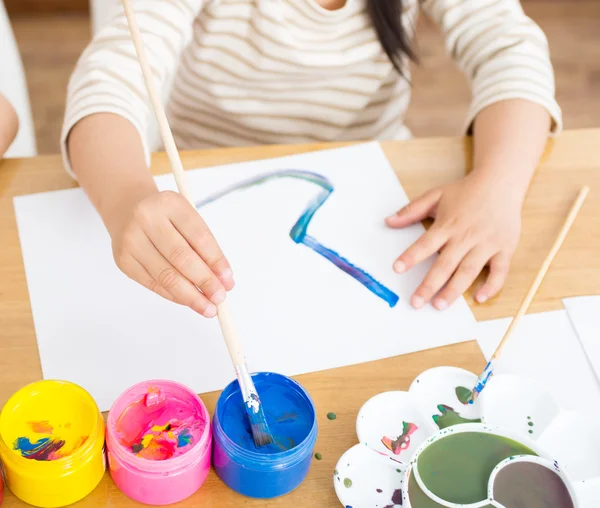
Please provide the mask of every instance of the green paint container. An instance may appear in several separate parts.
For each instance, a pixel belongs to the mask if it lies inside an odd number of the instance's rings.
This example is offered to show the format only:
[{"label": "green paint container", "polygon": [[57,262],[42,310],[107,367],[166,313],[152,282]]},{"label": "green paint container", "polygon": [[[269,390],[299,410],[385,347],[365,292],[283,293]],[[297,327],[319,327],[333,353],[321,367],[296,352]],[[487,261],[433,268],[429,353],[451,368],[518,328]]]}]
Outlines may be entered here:
[{"label": "green paint container", "polygon": [[[442,430],[423,443],[416,452],[411,463],[404,473],[403,485],[407,486],[404,505],[409,508],[495,508],[505,506],[502,501],[523,506],[543,506],[549,508],[577,508],[575,489],[570,480],[551,457],[534,441],[513,432],[477,423],[459,425]],[[516,477],[535,485],[537,489],[526,488],[514,489]]]}]

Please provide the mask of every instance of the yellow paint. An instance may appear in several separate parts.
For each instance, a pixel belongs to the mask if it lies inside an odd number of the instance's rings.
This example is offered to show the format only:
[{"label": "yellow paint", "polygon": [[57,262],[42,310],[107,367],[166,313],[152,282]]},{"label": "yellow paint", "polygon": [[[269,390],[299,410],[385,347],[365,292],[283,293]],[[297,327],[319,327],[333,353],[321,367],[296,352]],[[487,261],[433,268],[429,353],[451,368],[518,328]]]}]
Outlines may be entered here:
[{"label": "yellow paint", "polygon": [[151,434],[145,434],[142,439],[141,444],[145,449],[155,437]]},{"label": "yellow paint", "polygon": [[[104,451],[104,421],[93,399],[85,390],[74,384],[60,381],[42,381],[24,387],[11,397],[0,414],[0,458],[4,465],[7,485],[14,494],[26,503],[43,508],[54,508],[74,503],[87,496],[97,485],[103,476],[105,468]],[[14,445],[19,437],[27,437],[33,442],[45,437],[64,440],[64,444],[55,460],[41,461],[23,457],[20,451],[14,450]]]}]

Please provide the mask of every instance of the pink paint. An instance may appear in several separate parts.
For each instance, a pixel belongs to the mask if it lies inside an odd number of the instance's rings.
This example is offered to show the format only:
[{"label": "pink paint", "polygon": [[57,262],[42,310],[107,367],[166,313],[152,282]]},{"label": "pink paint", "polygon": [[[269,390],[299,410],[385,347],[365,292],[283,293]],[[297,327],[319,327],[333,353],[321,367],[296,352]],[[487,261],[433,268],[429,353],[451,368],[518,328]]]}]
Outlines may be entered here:
[{"label": "pink paint", "polygon": [[107,427],[107,447],[110,471],[115,484],[129,497],[144,504],[161,505],[176,503],[185,499],[197,491],[205,480],[210,468],[212,434],[209,414],[201,399],[192,391],[183,385],[169,381],[158,380],[140,383],[130,388],[119,397],[109,412]]},{"label": "pink paint", "polygon": [[159,387],[150,387],[147,393],[139,399],[129,405],[116,420],[115,429],[119,442],[124,448],[140,457],[150,460],[165,460],[178,457],[188,452],[201,438],[204,432],[207,422],[203,415],[202,408],[195,399],[172,396],[167,397]]}]

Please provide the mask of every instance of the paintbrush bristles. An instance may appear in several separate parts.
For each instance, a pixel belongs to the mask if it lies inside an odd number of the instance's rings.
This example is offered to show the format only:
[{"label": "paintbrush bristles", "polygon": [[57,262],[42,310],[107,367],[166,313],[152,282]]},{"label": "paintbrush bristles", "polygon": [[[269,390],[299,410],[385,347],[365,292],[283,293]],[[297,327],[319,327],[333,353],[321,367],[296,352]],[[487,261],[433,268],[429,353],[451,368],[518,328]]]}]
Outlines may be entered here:
[{"label": "paintbrush bristles", "polygon": [[252,434],[256,446],[261,447],[272,443],[273,439],[270,432],[261,402],[256,390],[252,379],[245,364],[239,364],[235,366],[236,374],[244,403],[249,420]]},{"label": "paintbrush bristles", "polygon": [[508,340],[512,335],[517,325],[526,313],[549,269],[565,240],[567,235],[573,224],[589,192],[589,187],[585,186],[580,191],[577,198],[573,204],[557,237],[550,251],[544,260],[528,292],[524,298],[517,312],[513,318],[508,328],[486,367],[472,391],[472,396],[468,403],[473,403],[484,388],[489,380],[494,375],[493,366],[493,362],[497,359]]}]

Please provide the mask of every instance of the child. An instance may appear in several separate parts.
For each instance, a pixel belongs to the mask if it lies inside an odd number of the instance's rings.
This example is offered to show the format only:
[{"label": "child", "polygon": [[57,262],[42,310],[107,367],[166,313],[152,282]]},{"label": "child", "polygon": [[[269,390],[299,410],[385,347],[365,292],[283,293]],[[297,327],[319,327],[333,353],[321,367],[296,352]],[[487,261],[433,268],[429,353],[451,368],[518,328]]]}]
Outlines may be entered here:
[{"label": "child", "polygon": [[0,93],[0,160],[5,155],[15,139],[18,131],[18,118],[15,109],[5,96]]},{"label": "child", "polygon": [[[419,8],[436,22],[444,33],[447,49],[469,80],[473,94],[465,126],[475,136],[474,171],[458,182],[429,191],[386,220],[389,227],[401,228],[432,215],[434,225],[393,264],[396,271],[403,272],[440,250],[439,258],[411,299],[416,309],[430,302],[443,311],[468,288],[486,264],[491,269],[487,280],[475,295],[481,303],[501,290],[520,234],[522,202],[548,136],[561,130],[561,112],[554,98],[554,79],[545,35],[523,12],[518,0],[180,0],[147,0],[133,4],[156,79],[160,85],[179,149],[265,144],[376,139],[406,139],[410,134],[402,122],[409,102],[408,62],[414,58],[411,41]],[[153,115],[122,9],[85,50],[71,79],[63,135],[64,158],[100,214],[112,238],[116,263],[128,276],[161,295],[211,318],[234,283],[231,268],[205,223],[182,197],[172,192],[158,192],[148,170],[150,150],[155,149]]]},{"label": "child", "polygon": [[0,67],[2,71],[0,75],[0,158],[28,157],[36,155],[35,137],[28,94],[27,84],[20,55],[9,18],[5,8],[3,0],[0,0]]}]

